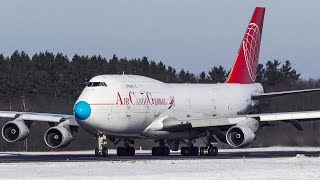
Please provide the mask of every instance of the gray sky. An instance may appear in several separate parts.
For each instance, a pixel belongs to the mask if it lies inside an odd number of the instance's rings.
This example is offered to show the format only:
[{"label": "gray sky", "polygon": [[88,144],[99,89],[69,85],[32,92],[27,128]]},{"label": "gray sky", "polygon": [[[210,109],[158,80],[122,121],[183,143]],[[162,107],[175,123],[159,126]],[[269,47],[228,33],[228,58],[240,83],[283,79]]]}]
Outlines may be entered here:
[{"label": "gray sky", "polygon": [[301,1],[295,0],[284,0],[278,1],[266,0],[246,1],[224,0],[95,0],[56,0],[52,1],[36,0],[2,0],[0,4],[0,53],[9,56],[16,50],[22,50],[31,55],[37,52],[44,51],[61,52],[71,57],[76,53],[83,55],[99,54],[110,59],[113,54],[127,58],[147,56],[153,60],[163,61],[166,65],[170,65],[179,70],[183,68],[198,74],[202,70],[208,71],[212,66],[223,65],[227,70],[231,67],[247,25],[255,6],[263,6],[267,8],[266,13],[260,58],[260,62],[276,59],[283,61],[290,60],[295,68],[302,73],[302,78],[320,78],[320,56],[318,48],[320,48],[319,34],[320,30],[320,0]]}]

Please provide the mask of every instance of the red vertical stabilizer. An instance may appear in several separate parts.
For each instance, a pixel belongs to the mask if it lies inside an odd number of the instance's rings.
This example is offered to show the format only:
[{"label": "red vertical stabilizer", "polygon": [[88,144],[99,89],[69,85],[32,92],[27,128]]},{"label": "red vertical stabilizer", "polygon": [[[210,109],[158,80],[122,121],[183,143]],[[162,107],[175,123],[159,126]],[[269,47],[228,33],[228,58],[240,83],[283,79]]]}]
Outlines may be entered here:
[{"label": "red vertical stabilizer", "polygon": [[228,83],[232,83],[249,84],[254,82],[256,78],[260,47],[263,25],[265,10],[265,8],[261,7],[256,7],[253,14],[250,22],[247,29],[242,42],[235,61],[228,78],[226,82]]}]

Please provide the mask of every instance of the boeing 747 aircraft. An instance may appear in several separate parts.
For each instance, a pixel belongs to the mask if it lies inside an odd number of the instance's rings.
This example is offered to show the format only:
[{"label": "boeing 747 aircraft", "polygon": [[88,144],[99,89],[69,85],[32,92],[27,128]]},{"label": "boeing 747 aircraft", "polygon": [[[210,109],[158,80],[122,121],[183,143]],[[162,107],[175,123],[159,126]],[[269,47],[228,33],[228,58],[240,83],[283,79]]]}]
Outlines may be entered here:
[{"label": "boeing 747 aircraft", "polygon": [[[123,146],[117,148],[117,156],[130,156],[135,154],[135,150],[131,145],[135,139],[155,139],[160,145],[152,149],[152,156],[166,156],[170,154],[170,150],[177,152],[181,144],[181,155],[188,156],[202,155],[213,156],[218,155],[218,149],[211,144],[218,141],[229,144],[234,147],[243,147],[252,143],[255,139],[255,135],[260,125],[273,121],[289,121],[298,129],[303,129],[299,121],[308,120],[315,120],[320,118],[320,111],[293,112],[262,114],[248,114],[258,103],[261,99],[294,94],[311,92],[320,90],[316,89],[265,93],[261,84],[254,82],[257,75],[257,69],[265,8],[257,7],[254,12],[245,34],[230,74],[226,82],[218,84],[170,84],[146,77],[134,75],[101,75],[92,78],[75,103],[73,115],[25,112],[0,111],[0,117],[14,119],[5,124],[2,129],[2,136],[8,143],[26,139],[30,131],[30,126],[33,121],[45,121],[51,126],[44,135],[44,140],[50,148],[61,148],[66,146],[72,141],[74,132],[79,126],[96,137],[98,145],[95,151],[95,156],[108,156],[106,145],[107,138],[115,143],[123,142]],[[206,142],[206,146],[199,148],[194,145],[194,139],[202,138]]]}]

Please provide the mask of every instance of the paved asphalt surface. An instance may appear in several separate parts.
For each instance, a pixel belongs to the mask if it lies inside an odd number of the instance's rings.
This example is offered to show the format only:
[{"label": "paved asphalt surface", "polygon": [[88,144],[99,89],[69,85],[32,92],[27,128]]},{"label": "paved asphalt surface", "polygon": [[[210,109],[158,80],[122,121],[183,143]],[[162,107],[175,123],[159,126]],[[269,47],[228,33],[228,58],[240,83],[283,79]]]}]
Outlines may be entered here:
[{"label": "paved asphalt surface", "polygon": [[304,151],[300,150],[296,151],[295,150],[279,151],[245,151],[237,152],[236,150],[232,152],[219,152],[219,155],[214,157],[202,156],[182,156],[177,152],[172,152],[170,156],[157,157],[153,156],[149,153],[137,151],[135,156],[118,156],[112,153],[107,157],[96,157],[92,154],[89,152],[78,153],[68,152],[60,154],[52,153],[54,154],[46,153],[26,153],[22,152],[8,153],[4,152],[0,153],[0,163],[8,163],[31,162],[65,162],[69,161],[78,162],[101,161],[123,161],[156,160],[175,160],[198,159],[231,159],[254,158],[272,158],[293,157],[299,154],[303,154],[306,156],[319,157],[320,151]]}]

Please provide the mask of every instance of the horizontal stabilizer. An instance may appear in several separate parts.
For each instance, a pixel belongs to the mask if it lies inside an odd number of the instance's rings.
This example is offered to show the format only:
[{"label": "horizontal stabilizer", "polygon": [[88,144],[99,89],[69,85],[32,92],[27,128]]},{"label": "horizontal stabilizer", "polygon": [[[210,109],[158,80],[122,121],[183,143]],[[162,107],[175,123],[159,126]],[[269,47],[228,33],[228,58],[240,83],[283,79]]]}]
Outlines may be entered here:
[{"label": "horizontal stabilizer", "polygon": [[298,94],[313,92],[320,91],[320,88],[316,88],[318,89],[306,89],[302,90],[286,91],[276,92],[264,93],[260,93],[252,94],[252,100],[259,100],[263,99],[276,97],[289,95]]}]

